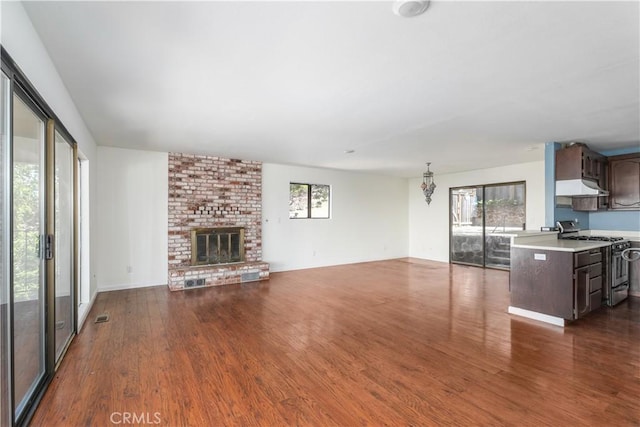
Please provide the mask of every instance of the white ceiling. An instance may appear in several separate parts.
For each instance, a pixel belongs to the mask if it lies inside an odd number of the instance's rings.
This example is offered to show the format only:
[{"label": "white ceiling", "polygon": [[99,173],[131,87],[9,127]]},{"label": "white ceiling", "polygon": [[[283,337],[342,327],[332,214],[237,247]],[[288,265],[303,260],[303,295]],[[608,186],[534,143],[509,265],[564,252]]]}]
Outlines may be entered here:
[{"label": "white ceiling", "polygon": [[583,141],[599,151],[640,145],[640,14],[638,2],[433,2],[425,15],[405,19],[392,14],[392,1],[356,2],[45,2],[27,2],[23,4],[98,145],[150,150],[197,153],[270,162],[366,171],[408,177],[420,175],[427,160],[436,174],[542,160],[545,142]]}]

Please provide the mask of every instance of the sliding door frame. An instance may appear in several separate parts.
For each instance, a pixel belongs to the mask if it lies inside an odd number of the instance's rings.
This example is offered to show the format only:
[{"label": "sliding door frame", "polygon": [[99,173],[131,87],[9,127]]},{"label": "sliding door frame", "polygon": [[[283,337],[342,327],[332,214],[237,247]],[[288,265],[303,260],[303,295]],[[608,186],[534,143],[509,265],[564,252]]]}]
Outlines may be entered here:
[{"label": "sliding door frame", "polygon": [[[44,315],[41,326],[43,335],[43,348],[38,349],[44,351],[44,365],[41,375],[31,392],[23,397],[26,401],[19,414],[15,412],[21,403],[15,395],[15,387],[16,379],[15,372],[12,372],[11,378],[12,409],[14,420],[17,425],[24,424],[25,420],[30,417],[29,413],[42,394],[52,375],[50,367],[52,362],[49,353],[51,337],[49,327],[49,311],[48,299],[50,292],[50,284],[47,272],[49,262],[43,257],[44,249],[40,246],[39,262],[43,277],[39,279],[39,284],[42,288],[43,295],[42,302]],[[49,230],[46,223],[48,212],[47,178],[48,168],[46,158],[47,154],[47,136],[46,132],[47,118],[46,112],[30,98],[29,94],[19,85],[13,85],[11,94],[12,98],[12,115],[14,110],[13,96],[18,97],[32,113],[42,120],[43,126],[43,137],[42,146],[38,147],[42,154],[40,162],[42,176],[39,181],[41,194],[39,194],[42,212],[40,212],[42,223],[38,232],[40,236],[40,245],[44,243],[44,237],[48,234]],[[9,302],[11,307],[10,322],[10,344],[11,350],[10,365],[11,371],[15,366],[15,354],[16,350],[15,341],[15,300],[13,291],[15,267],[13,245],[14,207],[14,183],[13,178],[14,158],[13,154],[15,145],[14,137],[15,129],[12,128],[12,132],[9,136],[11,157],[10,186],[10,223],[11,227],[10,250],[10,286]]]},{"label": "sliding door frame", "polygon": [[485,203],[483,203],[482,228],[482,263],[481,265],[469,262],[457,261],[452,260],[453,236],[452,211],[453,207],[452,200],[452,191],[467,188],[472,188],[481,189],[482,193],[482,200],[486,201],[486,189],[489,187],[494,187],[514,185],[523,185],[523,195],[525,210],[525,222],[526,220],[526,181],[523,180],[519,181],[501,182],[495,183],[483,184],[459,186],[449,188],[449,210],[448,214],[449,218],[449,264],[455,264],[466,265],[485,268],[503,270],[505,269],[495,266],[487,266],[486,235],[486,220]]},{"label": "sliding door frame", "polygon": [[[55,168],[55,132],[59,132],[73,148],[73,204],[72,208],[73,222],[72,254],[73,258],[71,307],[73,307],[72,324],[72,332],[64,350],[56,362],[55,325],[55,252],[53,259],[46,260],[44,269],[45,275],[44,291],[45,297],[45,372],[20,415],[16,416],[15,409],[14,342],[13,291],[9,288],[9,350],[8,361],[10,393],[8,397],[11,414],[11,425],[20,426],[28,424],[53,377],[68,347],[77,333],[78,255],[78,169],[77,164],[78,158],[77,143],[59,119],[4,48],[0,44],[1,71],[9,78],[9,94],[10,98],[9,111],[11,122],[13,115],[13,95],[16,94],[45,120],[45,158],[44,173],[46,177],[44,213],[45,217],[45,235],[53,235],[55,240],[55,187],[54,182]],[[10,191],[8,195],[9,203],[7,210],[10,213],[7,228],[12,231],[13,223],[13,199],[11,174],[9,170],[9,181],[6,186]],[[13,283],[13,242],[9,239],[8,247],[10,256],[8,280],[11,287]],[[12,165],[13,130],[11,126],[8,136],[9,150],[7,164]]]},{"label": "sliding door frame", "polygon": [[12,80],[2,70],[2,93],[0,113],[2,114],[3,125],[0,134],[4,131],[4,136],[0,135],[0,159],[1,163],[0,168],[0,185],[2,185],[0,192],[2,199],[0,204],[1,228],[0,253],[3,257],[0,261],[2,268],[0,276],[0,317],[0,355],[0,425],[7,425],[11,423],[14,417],[13,388],[11,361],[12,355],[11,339],[12,331],[11,324],[12,308],[10,287],[12,282],[11,277],[11,249],[12,243],[10,238],[12,227],[11,186],[11,167],[12,163],[11,152],[12,118],[11,114],[13,97],[12,86]]}]

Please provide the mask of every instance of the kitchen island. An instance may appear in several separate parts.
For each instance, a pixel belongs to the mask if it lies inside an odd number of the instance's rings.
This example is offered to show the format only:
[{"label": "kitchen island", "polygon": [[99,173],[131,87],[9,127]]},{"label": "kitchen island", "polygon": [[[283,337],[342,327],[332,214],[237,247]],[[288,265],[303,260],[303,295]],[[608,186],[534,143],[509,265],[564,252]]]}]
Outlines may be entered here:
[{"label": "kitchen island", "polygon": [[600,308],[602,297],[603,275],[603,259],[604,249],[611,243],[595,241],[558,240],[557,236],[546,234],[517,235],[512,238],[510,284],[511,302],[507,312],[561,326],[586,315],[590,312]]}]

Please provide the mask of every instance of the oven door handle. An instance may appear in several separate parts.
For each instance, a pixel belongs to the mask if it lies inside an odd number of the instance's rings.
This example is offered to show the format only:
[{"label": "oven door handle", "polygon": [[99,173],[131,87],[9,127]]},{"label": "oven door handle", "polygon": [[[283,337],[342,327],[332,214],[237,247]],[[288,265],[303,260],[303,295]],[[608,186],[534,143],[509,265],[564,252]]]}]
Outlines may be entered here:
[{"label": "oven door handle", "polygon": [[574,284],[574,305],[575,303],[574,311],[576,319],[581,317],[590,311],[590,276],[588,267],[584,267],[577,271],[577,275],[584,275],[585,277],[584,285],[585,301],[585,305],[583,310],[580,310],[578,301],[580,284],[580,278],[576,277]]},{"label": "oven door handle", "polygon": [[629,262],[632,262],[640,260],[640,248],[627,248],[621,252],[621,257],[625,260]]},{"label": "oven door handle", "polygon": [[591,310],[590,303],[590,293],[591,289],[590,278],[590,271],[588,268],[586,275],[586,279],[585,300],[585,312],[587,312]]},{"label": "oven door handle", "polygon": [[629,289],[629,285],[628,284],[624,284],[612,289],[613,292],[623,292],[628,290]]}]

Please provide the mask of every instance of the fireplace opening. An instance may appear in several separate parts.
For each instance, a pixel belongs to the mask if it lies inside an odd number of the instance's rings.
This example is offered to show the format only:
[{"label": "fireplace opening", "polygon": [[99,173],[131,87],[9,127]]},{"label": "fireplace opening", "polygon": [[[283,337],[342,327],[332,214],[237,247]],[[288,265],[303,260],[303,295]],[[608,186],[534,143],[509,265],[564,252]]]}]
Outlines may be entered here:
[{"label": "fireplace opening", "polygon": [[244,262],[245,255],[244,250],[244,228],[240,227],[228,227],[224,228],[202,228],[191,230],[191,244],[192,252],[191,261],[192,265],[226,264]]}]

